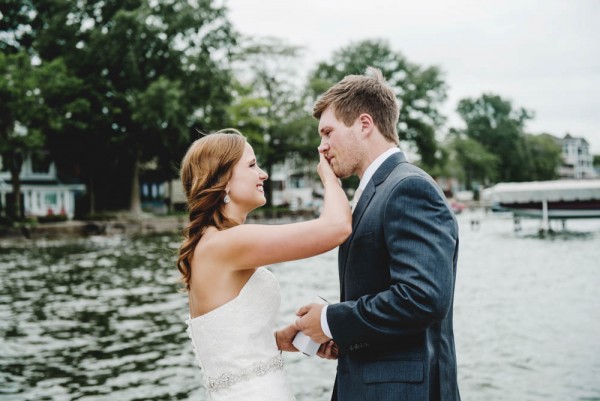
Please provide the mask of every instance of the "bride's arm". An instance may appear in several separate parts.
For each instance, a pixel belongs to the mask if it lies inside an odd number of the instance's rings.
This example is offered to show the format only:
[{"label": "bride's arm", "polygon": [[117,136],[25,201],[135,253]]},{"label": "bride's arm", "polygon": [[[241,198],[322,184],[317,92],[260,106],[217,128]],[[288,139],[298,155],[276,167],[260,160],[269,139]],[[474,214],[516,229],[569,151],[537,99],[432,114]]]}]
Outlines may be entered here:
[{"label": "bride's arm", "polygon": [[323,210],[319,218],[307,222],[279,225],[260,225],[250,224],[237,226],[217,233],[214,237],[211,245],[212,251],[219,255],[220,259],[227,260],[227,265],[236,270],[249,269],[265,265],[315,256],[330,250],[341,244],[351,234],[351,211],[345,194],[331,167],[321,153],[319,164],[317,168],[325,189]]}]

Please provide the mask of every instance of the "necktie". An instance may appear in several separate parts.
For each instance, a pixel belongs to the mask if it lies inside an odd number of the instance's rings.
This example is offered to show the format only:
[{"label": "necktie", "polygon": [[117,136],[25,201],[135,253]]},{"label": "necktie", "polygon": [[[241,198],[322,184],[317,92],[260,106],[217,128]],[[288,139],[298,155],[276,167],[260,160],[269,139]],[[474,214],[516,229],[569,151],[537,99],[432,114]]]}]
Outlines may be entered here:
[{"label": "necktie", "polygon": [[353,197],[351,209],[352,211],[353,212],[356,206],[363,191],[361,188],[358,188],[355,192]]}]

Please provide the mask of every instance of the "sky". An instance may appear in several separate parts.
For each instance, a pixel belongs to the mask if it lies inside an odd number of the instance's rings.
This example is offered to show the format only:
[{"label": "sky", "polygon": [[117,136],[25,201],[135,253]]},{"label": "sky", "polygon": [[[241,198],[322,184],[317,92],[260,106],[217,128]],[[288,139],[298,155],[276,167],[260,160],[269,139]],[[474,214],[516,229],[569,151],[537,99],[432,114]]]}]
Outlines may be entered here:
[{"label": "sky", "polygon": [[455,112],[458,101],[466,97],[478,97],[483,93],[494,93],[512,101],[513,105],[534,111],[536,117],[525,126],[530,133],[546,132],[562,138],[567,132],[576,137],[584,137],[590,144],[591,153],[600,155],[600,0],[506,0],[500,1],[478,0],[375,0],[363,1],[341,0],[305,0],[301,1],[267,0],[225,0],[233,26],[242,34],[254,36],[273,36],[284,39],[287,43],[304,47],[303,68],[305,74],[321,61],[327,61],[336,50],[363,39],[386,39],[394,51],[401,52],[409,61],[425,66],[436,65],[442,69],[448,88],[448,98],[441,110],[448,117],[447,126],[461,126],[462,121]]}]

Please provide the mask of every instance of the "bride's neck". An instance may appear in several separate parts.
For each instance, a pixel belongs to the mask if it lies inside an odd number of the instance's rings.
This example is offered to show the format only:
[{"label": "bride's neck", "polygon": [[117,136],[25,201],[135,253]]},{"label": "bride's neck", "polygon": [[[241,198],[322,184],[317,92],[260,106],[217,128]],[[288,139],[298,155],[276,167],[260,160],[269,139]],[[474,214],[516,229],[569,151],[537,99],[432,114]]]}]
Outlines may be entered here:
[{"label": "bride's neck", "polygon": [[229,207],[225,209],[224,213],[225,217],[231,220],[236,223],[238,223],[235,225],[240,225],[244,224],[247,218],[248,212],[244,212],[236,208],[232,205],[232,207]]}]

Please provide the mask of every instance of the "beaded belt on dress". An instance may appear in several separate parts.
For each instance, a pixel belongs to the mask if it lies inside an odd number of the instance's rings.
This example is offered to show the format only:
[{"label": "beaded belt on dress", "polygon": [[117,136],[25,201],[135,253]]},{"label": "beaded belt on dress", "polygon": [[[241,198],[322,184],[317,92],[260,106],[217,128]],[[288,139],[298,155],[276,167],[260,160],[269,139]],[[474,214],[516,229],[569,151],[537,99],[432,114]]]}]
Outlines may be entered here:
[{"label": "beaded belt on dress", "polygon": [[239,382],[248,380],[252,378],[262,376],[270,372],[284,369],[283,368],[283,359],[281,355],[278,355],[265,361],[255,363],[251,366],[234,373],[230,372],[226,372],[216,377],[208,377],[207,382],[207,391],[217,391],[231,386]]}]

